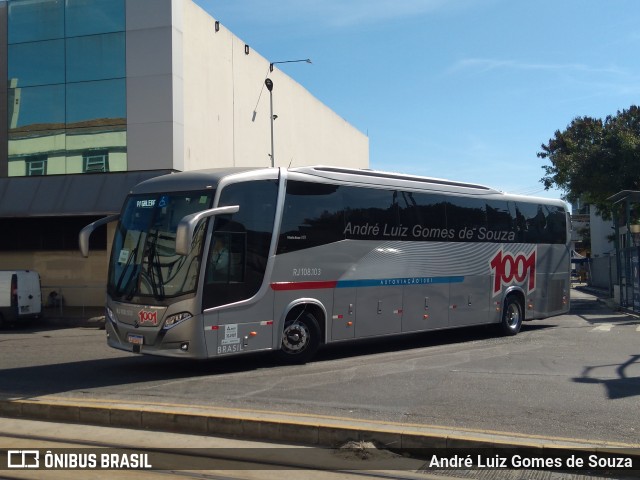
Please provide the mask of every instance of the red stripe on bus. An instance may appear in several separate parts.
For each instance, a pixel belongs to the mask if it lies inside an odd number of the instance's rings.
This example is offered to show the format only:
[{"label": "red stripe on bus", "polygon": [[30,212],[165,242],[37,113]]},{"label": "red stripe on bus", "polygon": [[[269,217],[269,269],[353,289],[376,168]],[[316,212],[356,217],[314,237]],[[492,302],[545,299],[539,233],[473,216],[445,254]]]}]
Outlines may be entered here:
[{"label": "red stripe on bus", "polygon": [[271,283],[272,290],[277,291],[290,291],[295,290],[318,289],[326,289],[335,288],[337,284],[337,281],[313,281],[309,282],[277,282]]}]

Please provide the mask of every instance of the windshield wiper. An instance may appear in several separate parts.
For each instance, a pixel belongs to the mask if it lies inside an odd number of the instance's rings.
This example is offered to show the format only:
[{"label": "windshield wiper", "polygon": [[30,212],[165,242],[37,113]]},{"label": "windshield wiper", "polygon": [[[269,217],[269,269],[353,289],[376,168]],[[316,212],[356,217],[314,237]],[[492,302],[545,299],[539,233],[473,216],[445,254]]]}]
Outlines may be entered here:
[{"label": "windshield wiper", "polygon": [[165,298],[164,289],[164,282],[162,272],[162,267],[160,263],[160,256],[157,250],[157,244],[159,236],[159,232],[156,230],[155,234],[150,236],[147,245],[147,251],[148,279],[154,296],[157,300],[161,300]]},{"label": "windshield wiper", "polygon": [[[138,246],[136,246],[129,254],[125,263],[122,268],[123,269],[117,281],[115,290],[117,294],[121,294],[126,290],[126,286],[121,290],[122,283],[128,271],[133,259],[137,256]],[[127,287],[136,276],[137,270],[136,267],[131,273],[128,280]]]}]

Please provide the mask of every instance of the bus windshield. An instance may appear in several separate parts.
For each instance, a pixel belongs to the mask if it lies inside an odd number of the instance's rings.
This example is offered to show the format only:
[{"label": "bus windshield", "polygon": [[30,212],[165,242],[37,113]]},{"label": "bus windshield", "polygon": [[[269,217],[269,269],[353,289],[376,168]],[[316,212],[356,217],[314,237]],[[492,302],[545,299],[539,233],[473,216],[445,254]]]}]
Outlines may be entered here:
[{"label": "bus windshield", "polygon": [[126,202],[114,237],[109,272],[108,293],[116,300],[128,302],[143,298],[145,303],[159,303],[166,299],[196,292],[201,255],[204,241],[204,232],[207,222],[203,220],[197,227],[190,252],[187,256],[177,255],[175,251],[175,239],[178,222],[185,216],[211,207],[215,191],[204,192],[170,193],[138,195],[130,196]]}]

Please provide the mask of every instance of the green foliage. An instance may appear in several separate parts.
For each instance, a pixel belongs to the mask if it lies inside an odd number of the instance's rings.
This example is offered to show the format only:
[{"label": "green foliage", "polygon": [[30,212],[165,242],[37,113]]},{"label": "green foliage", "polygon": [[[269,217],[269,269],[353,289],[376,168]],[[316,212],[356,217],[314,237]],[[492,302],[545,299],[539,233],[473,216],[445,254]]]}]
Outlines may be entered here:
[{"label": "green foliage", "polygon": [[605,120],[588,117],[578,117],[572,121],[564,131],[557,131],[547,144],[541,144],[542,151],[537,154],[538,158],[548,159],[552,164],[544,166],[545,175],[541,180],[547,190],[554,186],[565,192],[567,200],[574,201],[580,198],[585,203],[593,204],[605,218],[610,218],[612,205],[606,199],[621,190],[640,190],[640,106],[631,106],[628,110],[618,111],[615,116],[607,116]]}]

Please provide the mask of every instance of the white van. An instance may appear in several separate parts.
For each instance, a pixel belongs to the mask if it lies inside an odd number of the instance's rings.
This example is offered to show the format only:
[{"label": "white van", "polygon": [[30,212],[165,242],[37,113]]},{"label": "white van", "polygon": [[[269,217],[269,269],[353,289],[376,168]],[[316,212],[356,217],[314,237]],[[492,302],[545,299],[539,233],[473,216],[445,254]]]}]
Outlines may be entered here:
[{"label": "white van", "polygon": [[0,271],[0,327],[4,323],[12,323],[25,318],[36,318],[40,316],[42,308],[41,295],[41,287],[39,274],[35,271],[23,270],[13,270],[9,271]]}]

